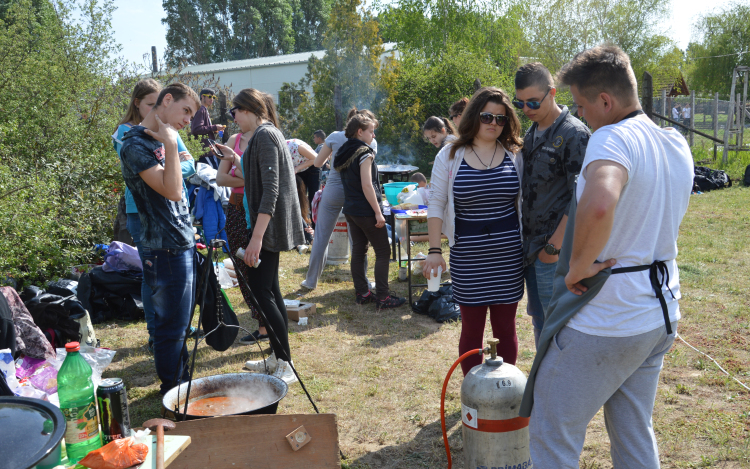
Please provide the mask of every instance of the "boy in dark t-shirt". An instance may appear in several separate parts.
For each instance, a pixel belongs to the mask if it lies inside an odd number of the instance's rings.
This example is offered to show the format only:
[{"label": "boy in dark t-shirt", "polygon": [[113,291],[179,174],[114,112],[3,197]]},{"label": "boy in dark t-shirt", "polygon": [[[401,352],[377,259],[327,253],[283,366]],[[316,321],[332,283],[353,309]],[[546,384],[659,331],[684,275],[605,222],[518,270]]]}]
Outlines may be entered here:
[{"label": "boy in dark t-shirt", "polygon": [[[194,299],[195,266],[194,262],[195,248],[187,201],[183,192],[181,168],[177,146],[177,130],[187,126],[199,106],[197,94],[184,84],[174,83],[162,90],[153,109],[140,125],[134,127],[124,135],[121,153],[121,166],[125,182],[133,196],[142,225],[141,238],[144,280],[152,289],[152,299],[155,312],[154,355],[156,370],[161,382],[160,392],[164,394],[174,385],[187,379],[187,350],[183,344]],[[173,383],[177,368],[177,381]]]}]

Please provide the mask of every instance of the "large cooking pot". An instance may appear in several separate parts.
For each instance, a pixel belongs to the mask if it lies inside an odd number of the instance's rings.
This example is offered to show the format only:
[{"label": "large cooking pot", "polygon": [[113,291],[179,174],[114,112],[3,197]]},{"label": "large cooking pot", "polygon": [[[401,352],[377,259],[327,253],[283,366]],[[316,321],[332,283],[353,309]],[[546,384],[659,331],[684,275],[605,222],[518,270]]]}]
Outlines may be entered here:
[{"label": "large cooking pot", "polygon": [[[210,376],[192,380],[186,420],[198,419],[221,415],[236,415],[275,414],[280,400],[284,398],[288,391],[288,385],[282,380],[276,377],[260,373],[234,373]],[[187,382],[167,392],[163,398],[163,405],[165,409],[174,413],[177,420],[182,420],[187,392]],[[218,406],[216,412],[211,412],[211,406],[201,405],[196,401],[210,402],[217,399],[226,402],[227,398],[236,400],[236,406]],[[190,408],[194,405],[202,407],[202,411]]]},{"label": "large cooking pot", "polygon": [[66,424],[62,413],[59,408],[45,401],[23,397],[0,397],[0,468],[24,469],[33,467],[47,460],[48,456],[55,462],[59,463],[60,457],[59,446],[64,435]]}]

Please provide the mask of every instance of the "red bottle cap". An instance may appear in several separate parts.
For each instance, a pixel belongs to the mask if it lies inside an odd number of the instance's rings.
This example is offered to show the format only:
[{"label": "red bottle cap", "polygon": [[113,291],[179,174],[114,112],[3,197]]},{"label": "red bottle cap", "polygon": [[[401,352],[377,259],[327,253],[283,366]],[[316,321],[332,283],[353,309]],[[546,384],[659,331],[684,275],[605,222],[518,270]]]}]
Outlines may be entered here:
[{"label": "red bottle cap", "polygon": [[80,346],[79,342],[70,342],[65,345],[66,352],[75,352],[80,351]]}]

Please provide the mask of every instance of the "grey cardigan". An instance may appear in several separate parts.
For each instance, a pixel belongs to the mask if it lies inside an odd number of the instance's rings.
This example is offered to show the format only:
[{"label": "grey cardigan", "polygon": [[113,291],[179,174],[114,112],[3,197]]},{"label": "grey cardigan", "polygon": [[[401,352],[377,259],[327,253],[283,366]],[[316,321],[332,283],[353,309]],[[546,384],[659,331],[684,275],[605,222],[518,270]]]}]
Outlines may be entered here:
[{"label": "grey cardigan", "polygon": [[273,252],[287,251],[305,243],[300,207],[296,187],[295,174],[290,154],[284,137],[280,131],[270,123],[263,123],[255,132],[251,138],[242,159],[242,166],[245,182],[245,192],[253,228],[257,226],[257,214],[264,213],[270,215],[271,219],[263,237],[262,249]]}]

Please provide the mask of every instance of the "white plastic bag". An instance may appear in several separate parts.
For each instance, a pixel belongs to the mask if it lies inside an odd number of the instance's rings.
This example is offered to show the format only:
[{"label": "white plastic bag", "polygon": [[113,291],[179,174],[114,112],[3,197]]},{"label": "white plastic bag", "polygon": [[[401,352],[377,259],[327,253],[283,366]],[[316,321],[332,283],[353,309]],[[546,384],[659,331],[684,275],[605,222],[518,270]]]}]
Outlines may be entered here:
[{"label": "white plastic bag", "polygon": [[407,198],[411,197],[416,190],[417,186],[417,184],[413,184],[405,187],[398,193],[397,198],[399,205],[403,203],[404,203]]},{"label": "white plastic bag", "polygon": [[234,287],[235,285],[228,273],[223,263],[220,263],[216,268],[216,273],[218,281],[222,289],[228,289]]}]

